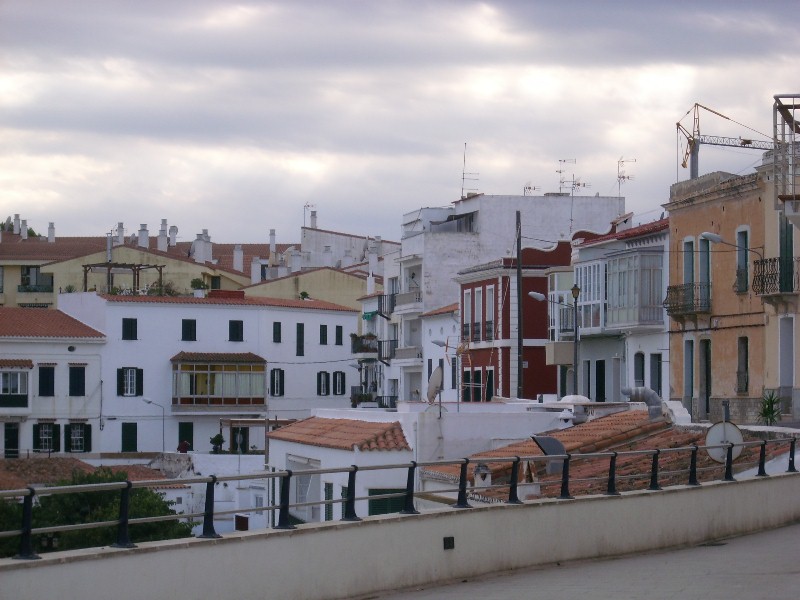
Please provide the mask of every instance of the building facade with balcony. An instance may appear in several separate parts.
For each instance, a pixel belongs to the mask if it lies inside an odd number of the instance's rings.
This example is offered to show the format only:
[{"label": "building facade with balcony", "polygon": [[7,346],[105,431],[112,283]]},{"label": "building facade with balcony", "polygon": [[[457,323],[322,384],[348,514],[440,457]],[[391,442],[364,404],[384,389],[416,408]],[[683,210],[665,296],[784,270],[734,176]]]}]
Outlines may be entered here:
[{"label": "building facade with balcony", "polygon": [[732,421],[755,423],[765,385],[766,324],[768,319],[756,273],[762,268],[767,216],[774,223],[770,228],[777,233],[779,216],[774,209],[772,198],[771,168],[764,165],[752,174],[741,176],[717,172],[672,185],[670,192],[670,201],[663,206],[670,211],[670,282],[664,304],[670,319],[670,396],[672,400],[681,400],[694,420],[720,421],[723,416],[723,401],[729,401]]},{"label": "building facade with balcony", "polygon": [[[558,316],[551,319],[551,338],[564,342],[574,342],[574,316],[570,317],[570,307],[574,308],[574,299],[570,291],[571,284],[577,284],[579,291],[577,300],[578,340],[578,393],[598,402],[624,400],[621,389],[631,387],[649,387],[664,398],[664,366],[668,358],[667,321],[663,301],[668,279],[669,249],[669,219],[662,219],[634,227],[628,226],[629,218],[618,223],[615,232],[576,245],[573,260],[573,275],[571,279],[564,273],[551,273],[550,307]],[[559,381],[561,394],[572,389],[574,353],[564,351],[559,362],[568,361],[566,371],[563,364]]]}]

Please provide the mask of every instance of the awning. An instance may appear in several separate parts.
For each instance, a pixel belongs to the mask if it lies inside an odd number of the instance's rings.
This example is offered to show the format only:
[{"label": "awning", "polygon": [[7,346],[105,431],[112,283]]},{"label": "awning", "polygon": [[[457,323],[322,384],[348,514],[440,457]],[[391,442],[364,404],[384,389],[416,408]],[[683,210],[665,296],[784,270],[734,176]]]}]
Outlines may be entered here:
[{"label": "awning", "polygon": [[362,319],[365,320],[372,320],[378,313],[378,311],[367,311],[369,312],[364,312],[362,315]]}]

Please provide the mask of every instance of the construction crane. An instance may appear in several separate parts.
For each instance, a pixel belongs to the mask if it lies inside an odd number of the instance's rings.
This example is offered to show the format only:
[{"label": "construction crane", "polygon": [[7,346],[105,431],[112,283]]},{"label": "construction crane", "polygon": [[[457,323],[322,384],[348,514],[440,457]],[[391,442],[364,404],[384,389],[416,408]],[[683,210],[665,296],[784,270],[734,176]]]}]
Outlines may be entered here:
[{"label": "construction crane", "polygon": [[676,125],[678,133],[683,135],[687,141],[685,153],[681,164],[682,168],[690,167],[690,179],[698,178],[699,164],[699,148],[701,144],[733,147],[763,150],[772,150],[775,145],[773,140],[766,141],[743,138],[733,138],[729,137],[701,135],[699,120],[700,108],[722,118],[733,122],[759,134],[768,137],[708,107],[695,103],[692,109],[688,110],[685,116],[693,112],[693,127],[691,133],[678,121]]}]

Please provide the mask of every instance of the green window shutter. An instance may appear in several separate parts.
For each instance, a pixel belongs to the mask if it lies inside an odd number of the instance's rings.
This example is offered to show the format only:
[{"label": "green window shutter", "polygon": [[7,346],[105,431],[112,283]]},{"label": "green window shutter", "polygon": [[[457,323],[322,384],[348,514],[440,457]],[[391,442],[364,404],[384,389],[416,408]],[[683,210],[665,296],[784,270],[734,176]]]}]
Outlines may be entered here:
[{"label": "green window shutter", "polygon": [[137,368],[136,371],[136,396],[143,396],[143,369]]},{"label": "green window shutter", "polygon": [[296,323],[296,356],[304,356],[304,323]]},{"label": "green window shutter", "polygon": [[61,426],[57,424],[52,424],[52,436],[53,452],[61,452],[61,440],[60,438]]},{"label": "green window shutter", "polygon": [[273,343],[281,343],[281,322],[273,322]]},{"label": "green window shutter", "polygon": [[88,424],[84,424],[84,452],[92,452],[92,426]]},{"label": "green window shutter", "polygon": [[33,435],[32,442],[33,452],[37,452],[41,450],[40,429],[40,424],[33,424]]},{"label": "green window shutter", "polygon": [[343,345],[343,328],[341,325],[337,325],[335,329],[335,345],[339,345],[339,346]]},{"label": "green window shutter", "polygon": [[322,376],[323,372],[318,372],[317,375],[317,396],[321,395],[322,391]]},{"label": "green window shutter", "polygon": [[72,452],[71,441],[71,432],[72,424],[64,424],[64,452]]},{"label": "green window shutter", "polygon": [[325,482],[324,485],[324,498],[326,502],[324,510],[324,520],[329,521],[333,520],[333,504],[329,502],[333,499],[333,483]]},{"label": "green window shutter", "polygon": [[120,368],[117,371],[117,396],[124,396],[124,369]]}]

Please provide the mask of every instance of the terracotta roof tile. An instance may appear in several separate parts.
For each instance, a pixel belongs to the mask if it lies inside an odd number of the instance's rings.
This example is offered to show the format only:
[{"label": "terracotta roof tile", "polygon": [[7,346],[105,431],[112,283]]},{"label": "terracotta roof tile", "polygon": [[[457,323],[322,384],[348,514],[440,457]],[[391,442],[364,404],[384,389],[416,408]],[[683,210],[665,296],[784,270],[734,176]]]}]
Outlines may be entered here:
[{"label": "terracotta roof tile", "polygon": [[436,309],[427,312],[420,315],[422,317],[426,317],[447,314],[457,312],[459,308],[459,303],[455,303]]},{"label": "terracotta roof tile", "polygon": [[103,339],[104,335],[61,311],[34,308],[0,307],[0,337],[32,337],[51,338],[55,337],[76,338],[92,338]]},{"label": "terracotta roof tile", "polygon": [[587,240],[579,246],[588,246],[615,239],[620,240],[633,238],[650,234],[665,230],[669,227],[669,218],[664,218],[650,223],[639,225],[639,226]]},{"label": "terracotta roof tile", "polygon": [[411,450],[399,422],[370,422],[351,419],[329,419],[317,417],[311,417],[281,428],[268,434],[272,439],[324,447],[347,450],[359,449],[363,451],[376,450]]},{"label": "terracotta roof tile", "polygon": [[33,369],[33,362],[28,359],[0,359],[0,367],[9,368],[24,368]]},{"label": "terracotta roof tile", "polygon": [[117,303],[150,304],[182,304],[215,305],[256,306],[287,308],[295,308],[313,310],[325,310],[341,312],[358,312],[358,310],[321,300],[311,300],[251,297],[238,298],[218,297],[197,298],[192,296],[145,296],[101,295],[107,301]]},{"label": "terracotta roof tile", "polygon": [[52,485],[62,481],[70,480],[74,471],[89,473],[95,471],[94,467],[76,458],[51,456],[47,457],[24,458],[14,459],[0,459],[0,489],[20,489],[32,485]]}]

